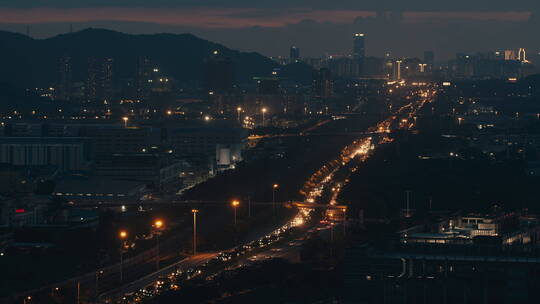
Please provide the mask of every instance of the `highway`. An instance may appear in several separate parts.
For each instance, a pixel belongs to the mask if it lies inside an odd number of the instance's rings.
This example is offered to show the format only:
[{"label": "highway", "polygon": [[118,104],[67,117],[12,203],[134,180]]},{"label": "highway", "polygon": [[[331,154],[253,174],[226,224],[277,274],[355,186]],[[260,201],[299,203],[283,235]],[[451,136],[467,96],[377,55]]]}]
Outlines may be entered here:
[{"label": "highway", "polygon": [[[323,223],[315,223],[310,227],[305,227],[315,209],[328,204],[331,209],[346,210],[336,205],[339,194],[346,184],[350,175],[356,171],[361,163],[367,161],[377,147],[394,141],[389,135],[393,128],[412,130],[415,126],[417,113],[427,103],[432,102],[437,90],[428,91],[427,95],[413,102],[407,103],[399,108],[388,118],[367,130],[377,136],[365,136],[356,140],[342,149],[340,155],[335,159],[329,161],[325,164],[306,181],[302,190],[305,200],[297,205],[299,211],[295,218],[283,226],[257,240],[218,254],[202,254],[192,259],[183,260],[175,264],[174,269],[169,267],[100,297],[107,300],[106,303],[137,303],[145,298],[159,296],[160,292],[168,288],[174,289],[175,283],[165,286],[160,281],[162,276],[168,272],[171,276],[171,282],[178,282],[190,278],[180,277],[186,271],[210,279],[220,271],[237,267],[242,267],[261,260],[273,258],[284,258],[294,261],[298,259],[299,251],[304,240],[311,234],[326,230],[337,224],[332,215],[328,216]],[[293,240],[287,240],[282,237],[291,227],[303,226],[304,235]],[[122,299],[122,295],[130,294],[128,298]],[[150,293],[146,290],[156,290]]]}]

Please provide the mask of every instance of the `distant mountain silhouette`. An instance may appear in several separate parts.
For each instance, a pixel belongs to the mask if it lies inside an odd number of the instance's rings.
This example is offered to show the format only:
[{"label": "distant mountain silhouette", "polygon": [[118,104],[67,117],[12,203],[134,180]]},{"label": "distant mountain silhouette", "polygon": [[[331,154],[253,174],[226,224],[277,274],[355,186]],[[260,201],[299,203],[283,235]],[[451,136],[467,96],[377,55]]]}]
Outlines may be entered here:
[{"label": "distant mountain silhouette", "polygon": [[255,76],[265,76],[270,74],[272,69],[278,65],[268,58],[256,53],[241,52],[229,49],[222,45],[201,39],[191,34],[167,34],[133,35],[102,29],[86,29],[78,32],[60,35],[46,39],[33,39],[24,35],[8,32],[0,31],[0,81],[18,87],[50,86],[57,82],[58,59],[65,55],[71,56],[73,64],[73,81],[82,81],[86,79],[88,57],[113,57],[115,64],[115,79],[133,78],[136,74],[137,59],[141,56],[145,56],[151,59],[164,73],[173,77],[181,82],[201,82],[203,60],[216,49],[224,56],[231,58],[234,66],[236,81],[240,83],[245,82]]}]

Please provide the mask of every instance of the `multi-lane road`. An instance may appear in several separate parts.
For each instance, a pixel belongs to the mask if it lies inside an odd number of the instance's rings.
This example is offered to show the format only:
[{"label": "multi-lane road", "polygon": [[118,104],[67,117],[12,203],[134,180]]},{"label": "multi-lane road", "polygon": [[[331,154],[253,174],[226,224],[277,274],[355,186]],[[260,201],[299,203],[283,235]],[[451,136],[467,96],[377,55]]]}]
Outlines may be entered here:
[{"label": "multi-lane road", "polygon": [[[340,192],[347,183],[349,175],[355,172],[360,163],[366,161],[376,147],[393,141],[389,135],[394,127],[409,130],[415,128],[418,112],[426,103],[431,102],[436,94],[436,90],[427,90],[428,94],[421,92],[421,97],[398,108],[391,116],[368,129],[368,132],[379,135],[375,136],[366,135],[354,141],[349,145],[342,149],[340,155],[335,159],[329,161],[316,172],[311,177],[305,184],[303,191],[306,204],[320,205],[322,204],[335,205]],[[322,224],[315,223],[313,227],[304,227],[304,235],[293,240],[282,240],[282,242],[270,243],[262,249],[252,251],[248,250],[237,256],[233,256],[234,264],[223,263],[223,269],[227,268],[244,266],[257,261],[272,258],[285,258],[294,261],[298,259],[300,249],[303,242],[311,234],[318,233],[322,230],[329,229],[328,223]],[[111,301],[121,299],[123,295],[145,290],[145,287],[155,285],[164,275],[174,273],[180,270],[193,270],[216,259],[216,254],[203,254],[183,260],[166,268],[127,285],[112,292],[102,295],[102,299],[107,299]],[[296,227],[304,222],[308,222],[307,218],[313,209],[307,208],[302,208],[297,216],[291,223],[296,222]],[[211,277],[221,270],[218,268],[203,274],[199,268],[201,276]],[[330,226],[335,225],[332,218],[329,218]],[[331,193],[328,197],[325,193]],[[124,302],[130,303],[129,299]]]}]

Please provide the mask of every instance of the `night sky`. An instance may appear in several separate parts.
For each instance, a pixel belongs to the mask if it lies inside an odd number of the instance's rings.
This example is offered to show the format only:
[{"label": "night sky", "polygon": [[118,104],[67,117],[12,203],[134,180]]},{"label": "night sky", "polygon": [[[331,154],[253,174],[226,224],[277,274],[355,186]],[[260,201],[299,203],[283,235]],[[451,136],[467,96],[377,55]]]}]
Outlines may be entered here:
[{"label": "night sky", "polygon": [[[367,54],[373,56],[381,56],[386,52],[399,56],[420,56],[424,50],[435,50],[439,60],[454,57],[456,52],[472,52],[525,47],[532,53],[540,51],[540,42],[536,39],[540,25],[540,1],[534,0],[515,1],[487,0],[457,0],[451,1],[415,0],[411,1],[395,0],[346,1],[298,0],[249,1],[245,0],[184,0],[180,1],[164,0],[143,1],[139,0],[0,0],[0,29],[25,33],[27,25],[30,25],[30,35],[38,39],[67,32],[71,23],[75,31],[88,27],[107,28],[135,34],[165,32],[180,33],[189,32],[210,40],[222,43],[233,48],[256,51],[269,56],[286,55],[290,45],[299,45],[303,56],[316,56],[349,52],[351,47],[351,34],[359,31],[367,34]],[[403,20],[396,17],[375,18],[377,11],[400,11],[403,15]]]}]

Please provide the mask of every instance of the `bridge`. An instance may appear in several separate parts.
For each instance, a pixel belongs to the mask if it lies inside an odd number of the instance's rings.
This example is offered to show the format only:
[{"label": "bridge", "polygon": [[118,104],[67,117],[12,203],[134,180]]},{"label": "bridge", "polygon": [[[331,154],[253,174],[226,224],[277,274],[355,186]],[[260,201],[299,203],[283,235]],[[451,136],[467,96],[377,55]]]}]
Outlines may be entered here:
[{"label": "bridge", "polygon": [[[230,205],[231,201],[194,200],[174,200],[166,201],[162,200],[156,201],[149,200],[147,201],[140,201],[135,203],[117,202],[112,201],[108,202],[86,201],[72,202],[68,205],[72,207],[93,208],[138,207],[167,206],[189,207],[218,206]],[[344,205],[334,205],[310,203],[294,201],[278,202],[268,202],[244,201],[243,205],[265,205],[269,206],[276,205],[280,205],[289,208],[300,208],[319,209],[338,210],[345,211],[348,207]]]}]

